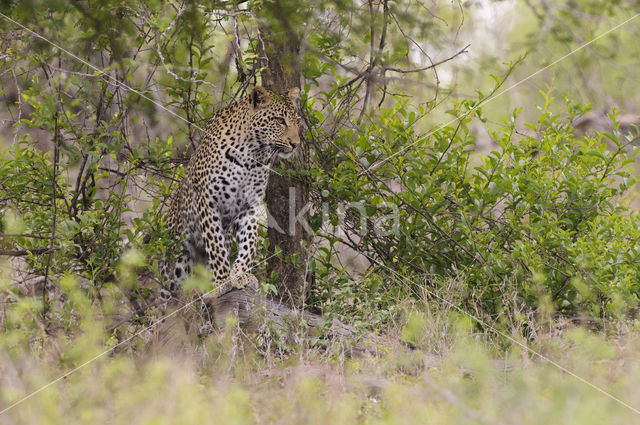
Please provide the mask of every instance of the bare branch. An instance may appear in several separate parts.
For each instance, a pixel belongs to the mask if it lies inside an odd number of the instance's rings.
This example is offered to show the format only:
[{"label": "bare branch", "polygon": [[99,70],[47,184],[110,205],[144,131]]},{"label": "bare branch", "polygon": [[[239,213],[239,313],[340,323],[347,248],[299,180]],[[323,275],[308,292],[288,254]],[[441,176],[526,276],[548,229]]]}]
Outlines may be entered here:
[{"label": "bare branch", "polygon": [[55,248],[33,248],[35,249],[13,250],[0,249],[0,256],[18,257],[22,256],[47,254],[56,250]]},{"label": "bare branch", "polygon": [[410,70],[392,67],[385,67],[385,70],[394,72],[403,73],[408,73],[421,72],[426,70],[433,69],[438,66],[452,60],[461,54],[468,53],[467,49],[471,46],[468,43],[464,48],[447,58],[437,62],[431,64],[425,67],[414,69],[410,69]]},{"label": "bare branch", "polygon": [[50,240],[50,237],[30,234],[0,234],[0,238],[21,238],[19,237],[31,238],[47,240]]}]

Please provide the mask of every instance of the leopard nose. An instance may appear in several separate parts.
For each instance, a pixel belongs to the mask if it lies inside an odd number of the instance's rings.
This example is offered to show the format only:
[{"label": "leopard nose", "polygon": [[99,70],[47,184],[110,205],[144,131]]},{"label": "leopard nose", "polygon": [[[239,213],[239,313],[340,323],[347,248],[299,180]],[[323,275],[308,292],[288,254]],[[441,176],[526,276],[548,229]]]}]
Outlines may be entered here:
[{"label": "leopard nose", "polygon": [[292,148],[292,149],[296,149],[299,145],[300,144],[300,140],[292,140],[291,139],[290,144]]}]

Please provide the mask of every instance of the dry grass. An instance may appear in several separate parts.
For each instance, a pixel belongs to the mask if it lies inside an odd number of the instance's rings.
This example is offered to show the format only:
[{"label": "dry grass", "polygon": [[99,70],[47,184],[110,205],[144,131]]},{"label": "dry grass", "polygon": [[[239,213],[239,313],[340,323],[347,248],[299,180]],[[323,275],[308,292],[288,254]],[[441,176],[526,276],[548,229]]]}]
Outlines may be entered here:
[{"label": "dry grass", "polygon": [[[283,346],[277,336],[264,332],[248,335],[230,321],[226,329],[198,342],[181,319],[165,322],[158,332],[144,335],[93,362],[27,400],[0,415],[1,424],[203,424],[505,424],[635,424],[640,420],[635,412],[524,350],[481,332],[466,319],[431,304],[430,308],[413,304],[414,311],[386,336],[378,357],[346,358],[343,341],[334,341],[322,348],[313,347],[311,339],[297,338]],[[5,330],[0,336],[0,410],[114,345],[110,335],[105,335],[103,323],[82,306],[80,299],[77,307],[86,316],[75,324],[75,337],[43,337],[24,315],[27,305],[14,305],[5,320]],[[627,330],[626,335],[606,338],[577,325],[538,328],[536,339],[527,344],[602,389],[634,406],[640,407],[640,394],[635,390],[640,380],[640,333]]]}]

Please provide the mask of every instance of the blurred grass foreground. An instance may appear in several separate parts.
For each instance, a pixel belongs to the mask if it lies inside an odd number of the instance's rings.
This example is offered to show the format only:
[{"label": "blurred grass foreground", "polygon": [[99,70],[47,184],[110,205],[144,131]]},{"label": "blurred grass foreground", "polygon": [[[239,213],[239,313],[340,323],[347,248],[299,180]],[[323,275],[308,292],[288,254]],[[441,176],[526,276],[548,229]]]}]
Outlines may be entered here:
[{"label": "blurred grass foreground", "polygon": [[[378,355],[345,357],[344,341],[331,341],[320,349],[304,338],[278,351],[278,336],[263,332],[249,336],[231,318],[223,329],[198,342],[186,331],[185,316],[176,316],[101,355],[114,346],[106,326],[81,291],[67,285],[75,309],[72,326],[78,331],[74,338],[47,336],[30,315],[34,307],[25,299],[2,310],[5,329],[0,335],[0,404],[2,424],[288,424],[617,424],[639,423],[637,413],[516,344],[479,333],[470,319],[434,305],[422,306],[425,313],[405,313],[402,324],[379,342]],[[599,337],[582,326],[556,324],[554,328],[540,329],[535,339],[527,341],[534,350],[632,406],[640,406],[638,355],[640,344],[637,332],[627,332],[628,337]],[[20,400],[69,372],[73,372],[24,401]]]}]

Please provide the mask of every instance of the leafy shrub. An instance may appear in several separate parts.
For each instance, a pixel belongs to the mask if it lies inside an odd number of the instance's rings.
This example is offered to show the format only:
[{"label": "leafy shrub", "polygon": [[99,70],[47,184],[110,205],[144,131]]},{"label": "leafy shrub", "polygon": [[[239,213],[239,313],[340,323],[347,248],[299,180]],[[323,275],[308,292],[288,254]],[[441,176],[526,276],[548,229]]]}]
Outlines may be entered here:
[{"label": "leafy shrub", "polygon": [[[376,271],[387,283],[373,288],[361,287],[369,299],[379,299],[381,292],[391,297],[421,289],[407,283],[404,277],[428,275],[433,286],[425,289],[435,291],[440,277],[458,277],[464,282],[467,301],[479,300],[483,310],[494,316],[506,308],[505,297],[516,298],[518,305],[530,309],[548,307],[565,314],[584,312],[595,315],[616,315],[635,305],[640,294],[640,232],[638,212],[629,208],[624,197],[636,180],[628,166],[634,161],[635,151],[630,148],[631,136],[618,133],[615,112],[610,115],[614,133],[599,132],[579,138],[571,122],[589,109],[566,101],[565,114],[553,112],[551,93],[543,93],[544,103],[535,123],[519,125],[517,109],[499,131],[489,130],[497,149],[485,156],[474,155],[474,137],[468,128],[473,116],[485,122],[477,101],[461,100],[450,114],[463,119],[424,135],[417,134],[414,124],[426,111],[411,111],[402,98],[396,98],[393,106],[379,111],[361,130],[341,129],[320,155],[324,166],[313,167],[311,180],[332,206],[326,210],[332,225],[343,224],[348,236],[337,238],[335,231],[322,233],[332,247],[342,242],[368,257]],[[359,205],[366,213],[366,223],[362,223],[358,214],[341,213],[337,205]],[[315,294],[326,303],[333,295],[322,286]],[[318,268],[328,274],[336,267]],[[316,262],[326,265],[331,263],[317,257]]]}]

